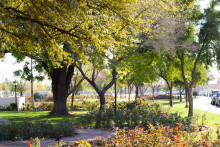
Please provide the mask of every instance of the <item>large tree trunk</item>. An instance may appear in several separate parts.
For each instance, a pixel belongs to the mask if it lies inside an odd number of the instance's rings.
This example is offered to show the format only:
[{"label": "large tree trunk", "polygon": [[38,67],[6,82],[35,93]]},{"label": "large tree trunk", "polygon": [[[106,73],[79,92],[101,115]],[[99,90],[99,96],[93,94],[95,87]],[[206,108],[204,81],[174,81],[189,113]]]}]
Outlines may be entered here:
[{"label": "large tree trunk", "polygon": [[188,117],[192,117],[193,115],[193,100],[192,93],[192,89],[190,86],[187,90],[188,94],[189,106],[189,108]]},{"label": "large tree trunk", "polygon": [[54,104],[53,109],[50,113],[50,115],[68,115],[68,113],[66,105],[68,94],[68,92],[71,81],[73,74],[74,66],[72,65],[68,67],[68,68],[64,66],[61,68],[53,69],[51,73],[52,82],[53,94],[53,98]]}]

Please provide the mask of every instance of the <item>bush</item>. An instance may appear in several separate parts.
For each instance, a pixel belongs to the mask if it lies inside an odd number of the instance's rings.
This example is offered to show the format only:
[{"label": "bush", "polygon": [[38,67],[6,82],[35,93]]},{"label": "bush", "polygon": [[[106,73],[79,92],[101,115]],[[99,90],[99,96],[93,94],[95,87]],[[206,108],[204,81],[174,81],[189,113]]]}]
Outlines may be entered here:
[{"label": "bush", "polygon": [[37,101],[41,100],[45,97],[43,95],[38,93],[37,91],[35,94],[34,92],[34,100]]},{"label": "bush", "polygon": [[15,111],[17,108],[17,104],[15,103],[11,103],[10,105],[6,107],[6,110],[9,111]]},{"label": "bush", "polygon": [[23,107],[23,111],[33,111],[33,107],[32,103],[28,104],[29,103],[26,103],[24,109]]},{"label": "bush", "polygon": [[89,113],[91,113],[95,111],[98,111],[99,109],[99,105],[100,105],[98,101],[93,102],[91,101],[83,101],[83,103],[82,103],[85,107]]},{"label": "bush", "polygon": [[[112,146],[210,146],[214,144],[215,142],[212,143],[210,137],[208,136],[208,132],[202,134],[201,138],[198,137],[198,132],[196,136],[196,137],[189,140],[184,139],[182,136],[186,136],[186,133],[190,138],[191,136],[189,133],[182,131],[182,124],[180,123],[176,123],[174,127],[166,126],[157,124],[156,126],[153,125],[148,122],[147,124],[148,128],[147,130],[143,130],[145,129],[141,127],[135,127],[135,129],[133,130],[118,129],[114,138],[110,139],[99,139],[99,144],[100,142],[101,146],[107,146],[105,147]],[[79,146],[86,141],[79,141]]]},{"label": "bush", "polygon": [[[191,124],[195,124],[194,120],[190,118],[181,118],[179,114],[175,113],[174,114],[170,113],[169,114],[169,109],[167,109],[163,108],[162,104],[147,102],[148,101],[143,101],[137,100],[139,101],[125,102],[118,103],[117,108],[117,112],[115,115],[115,111],[114,104],[112,103],[106,105],[104,110],[100,111],[98,109],[91,112],[90,113],[90,117],[93,117],[90,119],[96,120],[98,125],[97,127],[108,129],[111,129],[115,127],[124,128],[122,127],[134,128],[138,125],[142,125],[146,130],[148,127],[147,122],[149,122],[154,125],[158,123],[168,126],[175,126],[175,123],[180,122],[183,124],[183,129],[186,130],[192,129],[190,130],[193,131]],[[91,102],[88,104],[92,105]]]},{"label": "bush", "polygon": [[[24,108],[21,109],[24,111],[33,111],[33,107],[34,108],[35,108],[36,111],[51,111],[53,108],[53,102],[37,102],[36,104],[35,102],[35,107],[31,106],[33,105],[30,103],[26,103]],[[73,104],[73,108],[71,108],[71,103],[67,103],[67,109],[69,110],[73,110],[86,109],[86,107],[83,102],[74,102]]]},{"label": "bush", "polygon": [[75,110],[86,109],[86,108],[83,102],[74,102],[73,105],[73,107],[71,107],[71,103],[67,103],[67,109],[70,110]]},{"label": "bush", "polygon": [[[218,139],[211,141],[212,140],[210,136],[209,137],[209,132],[202,133],[200,136],[198,132],[193,134],[182,130],[182,124],[180,123],[176,123],[174,127],[166,126],[157,123],[156,127],[148,122],[147,125],[148,125],[148,129],[146,130],[140,126],[134,127],[136,128],[132,130],[124,129],[117,129],[114,137],[112,138],[105,139],[97,138],[97,140],[93,141],[80,140],[73,145],[67,144],[66,146],[64,142],[63,147],[72,146],[76,147],[77,146],[81,147],[100,146],[110,147],[117,146],[121,147],[128,146],[153,146],[158,147],[162,146],[171,147],[181,147],[185,146],[190,147],[195,147],[199,146],[200,147],[204,146],[206,147],[210,146],[217,147],[220,145],[220,140]],[[35,138],[34,143],[40,146],[40,142],[38,138]]]},{"label": "bush", "polygon": [[45,100],[47,102],[53,102],[53,94],[51,93],[47,93]]},{"label": "bush", "polygon": [[[74,99],[76,100],[80,100],[93,99],[98,99],[98,95],[96,94],[82,94],[80,95],[74,95]],[[71,100],[72,98],[72,96],[70,96],[69,95],[68,100]]]},{"label": "bush", "polygon": [[47,120],[45,121],[26,121],[23,123],[13,123],[9,125],[0,125],[0,140],[11,140],[24,139],[28,139],[37,137],[44,138],[46,137],[55,138],[61,135],[66,136],[73,136],[75,132],[74,128],[71,123],[67,122],[67,121],[59,125],[55,126],[51,125],[51,123]]},{"label": "bush", "polygon": [[43,102],[42,104],[41,102],[37,109],[39,111],[52,111],[53,107],[53,103],[51,102]]}]

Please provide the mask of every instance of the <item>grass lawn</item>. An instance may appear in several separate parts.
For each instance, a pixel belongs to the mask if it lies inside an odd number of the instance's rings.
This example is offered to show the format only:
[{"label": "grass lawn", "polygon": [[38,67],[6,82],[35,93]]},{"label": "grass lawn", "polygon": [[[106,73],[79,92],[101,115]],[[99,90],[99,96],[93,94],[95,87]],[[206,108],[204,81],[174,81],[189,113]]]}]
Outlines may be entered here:
[{"label": "grass lawn", "polygon": [[50,120],[51,124],[55,125],[64,122],[62,121],[68,120],[73,122],[77,122],[77,121],[82,114],[83,113],[88,112],[86,111],[69,111],[74,113],[73,115],[53,116],[48,116],[48,115],[50,111],[35,111],[37,112],[29,111],[21,111],[17,112],[11,111],[0,111],[0,118],[8,119],[9,120],[13,122],[23,122],[25,120]]},{"label": "grass lawn", "polygon": [[[194,113],[194,117],[198,117],[198,125],[201,125],[202,123],[202,115],[204,114],[206,119],[205,124],[207,126],[211,127],[212,131],[213,131],[212,135],[215,135],[212,137],[216,137],[217,126],[216,128],[217,123],[219,126],[220,124],[220,114],[213,113],[199,110],[200,109],[193,109]],[[178,101],[180,100],[173,100],[173,108],[171,108],[171,113],[178,113],[182,116],[180,117],[187,117],[188,115],[188,108],[185,108],[186,103],[184,102],[186,101],[180,102]],[[162,103],[164,106],[169,107],[169,100],[153,100],[156,102]]]}]

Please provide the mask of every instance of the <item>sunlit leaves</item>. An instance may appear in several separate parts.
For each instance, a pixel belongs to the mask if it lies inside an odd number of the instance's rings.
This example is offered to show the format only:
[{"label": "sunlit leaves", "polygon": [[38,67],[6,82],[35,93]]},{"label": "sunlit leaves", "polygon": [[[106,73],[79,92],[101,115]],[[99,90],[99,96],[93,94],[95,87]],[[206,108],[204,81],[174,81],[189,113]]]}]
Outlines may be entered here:
[{"label": "sunlit leaves", "polygon": [[[11,0],[9,1],[5,0],[0,2],[0,19],[3,23],[0,23],[0,29],[2,33],[7,34],[8,38],[4,41],[11,46],[15,46],[20,52],[39,52],[41,55],[42,49],[41,45],[43,44],[47,51],[47,57],[54,63],[64,60],[66,62],[71,63],[70,56],[63,51],[60,43],[64,42],[68,42],[72,47],[73,52],[78,52],[79,44],[80,42],[83,49],[84,49],[93,45],[99,52],[103,52],[106,48],[117,48],[127,43],[127,39],[131,32],[136,32],[140,31],[149,33],[151,30],[150,26],[156,21],[161,18],[161,13],[179,12],[179,9],[183,9],[184,6],[177,4],[177,0],[166,0],[162,1],[156,0],[145,1],[133,0],[122,0],[118,1],[112,0],[88,0],[72,1],[68,0],[64,1],[58,0],[48,0],[50,1],[38,0],[27,1],[19,0]],[[84,53],[78,53],[78,55],[84,58]]]}]

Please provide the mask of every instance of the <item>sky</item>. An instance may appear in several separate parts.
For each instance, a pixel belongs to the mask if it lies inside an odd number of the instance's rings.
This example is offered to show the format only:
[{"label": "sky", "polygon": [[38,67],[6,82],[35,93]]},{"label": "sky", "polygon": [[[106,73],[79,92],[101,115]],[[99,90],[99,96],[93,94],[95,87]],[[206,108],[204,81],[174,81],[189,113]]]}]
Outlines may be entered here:
[{"label": "sky", "polygon": [[[25,62],[21,63],[16,63],[16,59],[9,54],[6,54],[5,58],[4,59],[0,59],[0,82],[5,81],[5,78],[12,81],[17,80],[19,80],[18,76],[17,79],[13,74],[14,71],[22,69],[23,66]],[[217,69],[216,66],[215,66],[210,69],[210,70],[212,74],[213,74],[215,78],[214,80],[209,82],[209,84],[217,84],[217,78],[220,78],[220,73]],[[210,5],[207,4],[211,1],[209,0],[198,0],[198,2],[200,5],[202,9],[206,8]],[[49,84],[51,84],[51,80],[50,82],[46,77],[46,80],[42,81],[42,83]],[[27,58],[26,61],[30,61],[31,60]]]},{"label": "sky", "polygon": [[[23,63],[17,63],[15,58],[10,54],[6,54],[5,58],[4,59],[0,59],[0,84],[3,81],[5,81],[5,77],[6,78],[11,81],[17,80],[21,79],[19,77],[15,77],[13,73],[14,71],[18,70],[22,70],[24,65],[26,61],[31,61],[30,58],[26,58]],[[44,77],[46,77],[44,81],[42,81],[42,83],[46,84],[50,84],[52,83],[48,80],[47,76]]]}]

